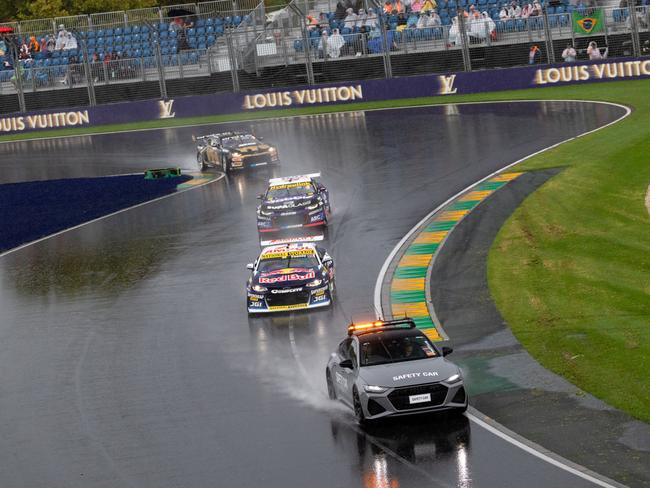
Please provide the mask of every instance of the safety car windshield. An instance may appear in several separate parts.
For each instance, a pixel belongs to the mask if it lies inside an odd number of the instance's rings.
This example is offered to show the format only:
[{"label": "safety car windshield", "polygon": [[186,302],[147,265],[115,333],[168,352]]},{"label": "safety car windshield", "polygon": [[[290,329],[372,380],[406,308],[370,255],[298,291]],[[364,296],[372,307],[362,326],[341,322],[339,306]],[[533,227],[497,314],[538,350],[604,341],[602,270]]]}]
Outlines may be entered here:
[{"label": "safety car windshield", "polygon": [[402,331],[385,331],[366,336],[359,337],[360,345],[360,366],[371,366],[390,363],[431,358],[438,356],[435,349],[425,336],[416,332],[412,335],[406,334]]},{"label": "safety car windshield", "polygon": [[270,187],[267,193],[266,197],[268,200],[272,200],[295,197],[312,197],[315,193],[314,189],[311,183],[305,182],[303,183],[295,183],[283,184]]},{"label": "safety car windshield", "polygon": [[274,257],[266,259],[261,259],[257,270],[262,273],[266,273],[287,268],[308,268],[315,267],[319,265],[316,255],[312,253],[312,254],[296,256],[297,255],[286,254],[280,257]]}]

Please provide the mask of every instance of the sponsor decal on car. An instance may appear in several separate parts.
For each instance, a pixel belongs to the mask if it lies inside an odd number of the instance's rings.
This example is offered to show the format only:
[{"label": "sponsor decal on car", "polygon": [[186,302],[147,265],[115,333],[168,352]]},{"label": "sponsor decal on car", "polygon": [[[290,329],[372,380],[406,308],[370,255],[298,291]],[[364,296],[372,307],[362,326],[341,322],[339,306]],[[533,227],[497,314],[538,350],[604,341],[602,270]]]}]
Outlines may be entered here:
[{"label": "sponsor decal on car", "polygon": [[336,382],[346,388],[348,387],[348,382],[346,378],[338,372],[335,372],[335,378]]},{"label": "sponsor decal on car", "polygon": [[297,273],[287,274],[276,276],[263,276],[259,278],[259,283],[264,284],[268,284],[279,283],[289,281],[294,281],[311,279],[315,278],[315,271],[310,271],[303,274]]},{"label": "sponsor decal on car", "polygon": [[265,253],[261,256],[261,259],[274,259],[276,258],[285,259],[289,257],[295,257],[310,256],[314,255],[314,251],[311,249],[299,249],[301,250],[281,251],[273,251]]},{"label": "sponsor decal on car", "polygon": [[273,185],[269,188],[272,190],[281,189],[287,189],[298,188],[302,187],[311,189],[311,183],[309,182],[297,182],[295,183],[287,183],[275,185]]},{"label": "sponsor decal on car", "polygon": [[308,308],[308,304],[292,304],[294,305],[273,306],[269,307],[269,310],[274,311],[281,311],[299,309]]},{"label": "sponsor decal on car", "polygon": [[425,393],[427,394],[411,395],[409,397],[409,402],[410,404],[414,404],[430,402],[431,400],[431,394],[429,393]]},{"label": "sponsor decal on car", "polygon": [[393,376],[393,381],[395,382],[410,379],[422,377],[435,377],[439,376],[437,372],[425,371],[427,372],[419,372],[400,374],[402,375]]},{"label": "sponsor decal on car", "polygon": [[281,294],[294,293],[302,291],[302,287],[299,288],[285,289],[273,289],[272,288],[271,293],[276,294]]}]

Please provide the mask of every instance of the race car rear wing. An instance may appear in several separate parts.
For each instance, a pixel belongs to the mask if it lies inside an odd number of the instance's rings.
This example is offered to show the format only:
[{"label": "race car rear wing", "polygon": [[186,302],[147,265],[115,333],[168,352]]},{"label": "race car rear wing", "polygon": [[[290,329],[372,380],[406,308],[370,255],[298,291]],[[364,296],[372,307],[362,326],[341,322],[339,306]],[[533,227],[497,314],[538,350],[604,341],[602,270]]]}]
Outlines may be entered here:
[{"label": "race car rear wing", "polygon": [[316,173],[301,175],[296,175],[292,176],[275,178],[269,179],[269,183],[272,184],[284,183],[291,182],[295,180],[306,179],[317,178],[321,176],[320,172]]},{"label": "race car rear wing", "polygon": [[324,240],[324,235],[316,235],[312,236],[291,237],[282,239],[275,239],[263,241],[260,242],[261,246],[271,246],[276,245],[297,243],[310,242],[316,242]]},{"label": "race car rear wing", "polygon": [[405,317],[406,318],[385,321],[381,320],[373,322],[357,324],[351,323],[348,327],[348,336],[356,335],[383,330],[387,330],[405,328],[415,328],[416,324],[411,318]]}]

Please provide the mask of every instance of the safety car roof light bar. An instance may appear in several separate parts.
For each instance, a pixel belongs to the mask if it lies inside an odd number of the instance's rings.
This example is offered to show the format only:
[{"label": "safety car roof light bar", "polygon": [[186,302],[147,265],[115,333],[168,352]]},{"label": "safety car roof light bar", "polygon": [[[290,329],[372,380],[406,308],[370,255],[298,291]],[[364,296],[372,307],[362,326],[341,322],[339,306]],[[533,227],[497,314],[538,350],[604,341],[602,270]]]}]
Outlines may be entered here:
[{"label": "safety car roof light bar", "polygon": [[385,321],[379,320],[374,322],[357,324],[351,323],[348,327],[348,335],[351,336],[354,334],[360,334],[382,330],[405,328],[414,328],[417,326],[411,318],[405,317],[406,318]]}]

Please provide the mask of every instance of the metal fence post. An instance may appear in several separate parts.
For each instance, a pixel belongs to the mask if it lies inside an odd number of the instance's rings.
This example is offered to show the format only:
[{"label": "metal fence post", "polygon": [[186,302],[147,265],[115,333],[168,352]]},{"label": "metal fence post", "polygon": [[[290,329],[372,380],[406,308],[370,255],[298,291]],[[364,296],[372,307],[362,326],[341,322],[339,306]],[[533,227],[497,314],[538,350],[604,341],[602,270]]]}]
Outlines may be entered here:
[{"label": "metal fence post", "polygon": [[85,76],[86,76],[87,85],[89,101],[90,106],[96,106],[96,99],[94,87],[94,82],[89,60],[87,47],[86,40],[82,38],[81,43],[83,54],[83,60]]},{"label": "metal fence post", "polygon": [[23,71],[22,65],[21,65],[18,53],[18,49],[16,45],[13,41],[9,41],[11,48],[11,54],[13,59],[14,67],[15,87],[17,91],[19,106],[19,110],[22,112],[26,112],[26,104],[24,95],[22,75]]},{"label": "metal fence post", "polygon": [[239,92],[240,88],[238,76],[238,64],[235,50],[233,46],[232,37],[231,33],[226,33],[226,41],[230,63],[230,67],[232,82],[232,87],[234,92]]},{"label": "metal fence post", "polygon": [[457,16],[459,25],[458,27],[460,31],[460,38],[463,61],[465,71],[472,71],[471,59],[470,55],[469,46],[469,37],[466,31],[466,21],[463,12],[459,12]]},{"label": "metal fence post", "polygon": [[164,70],[161,51],[160,46],[160,40],[158,30],[155,30],[155,36],[154,43],[156,63],[158,73],[160,90],[160,95],[162,99],[168,99],[165,79]]},{"label": "metal fence post", "polygon": [[[552,38],[551,32],[549,26],[547,8],[545,5],[542,9],[545,40],[546,47],[547,53],[547,59],[549,64],[555,63],[555,55]],[[570,29],[573,31],[573,28]]]},{"label": "metal fence post", "polygon": [[382,14],[383,10],[383,5],[378,0],[371,0],[373,7],[377,13],[377,17],[379,20],[379,25],[382,38],[383,54],[383,59],[385,78],[388,79],[393,77],[391,59],[390,54],[392,43],[388,41],[388,30],[386,26],[385,20]]},{"label": "metal fence post", "polygon": [[637,13],[635,0],[628,0],[628,6],[631,29],[632,44],[633,50],[633,55],[636,57],[640,56],[641,52],[639,34]]},{"label": "metal fence post", "polygon": [[311,85],[315,84],[315,81],[311,56],[311,47],[305,20],[307,14],[302,12],[295,2],[292,2],[288,5],[301,21],[301,31],[305,56],[305,62],[307,79],[307,83]]}]

